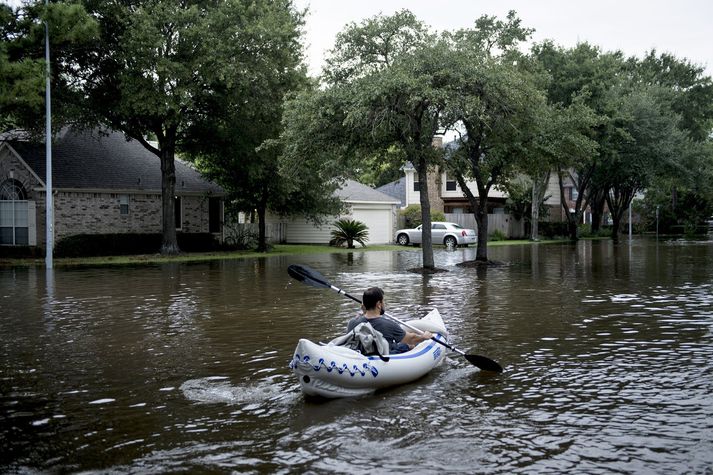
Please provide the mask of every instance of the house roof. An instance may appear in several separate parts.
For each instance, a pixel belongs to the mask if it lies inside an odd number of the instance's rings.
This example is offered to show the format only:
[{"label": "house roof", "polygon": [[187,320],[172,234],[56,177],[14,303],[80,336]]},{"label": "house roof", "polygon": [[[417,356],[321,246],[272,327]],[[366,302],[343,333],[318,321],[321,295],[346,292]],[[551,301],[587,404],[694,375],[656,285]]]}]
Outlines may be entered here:
[{"label": "house roof", "polygon": [[406,177],[401,177],[400,179],[393,182],[388,183],[377,188],[376,190],[394,198],[399,201],[400,206],[404,206],[406,202]]},{"label": "house roof", "polygon": [[337,197],[346,202],[362,202],[383,203],[398,204],[399,201],[388,195],[374,189],[368,186],[357,182],[353,180],[347,180],[343,186],[335,192]]},{"label": "house roof", "polygon": [[[114,131],[84,130],[69,128],[56,136],[52,149],[52,171],[53,187],[59,189],[86,189],[133,190],[161,193],[161,170],[159,158],[145,148],[136,140],[127,140],[123,133]],[[2,141],[8,143],[22,158],[41,180],[45,181],[46,167],[45,142],[30,141],[25,137],[16,134],[2,137]],[[200,173],[176,157],[176,193],[200,193],[225,194],[221,187],[203,178]]]}]

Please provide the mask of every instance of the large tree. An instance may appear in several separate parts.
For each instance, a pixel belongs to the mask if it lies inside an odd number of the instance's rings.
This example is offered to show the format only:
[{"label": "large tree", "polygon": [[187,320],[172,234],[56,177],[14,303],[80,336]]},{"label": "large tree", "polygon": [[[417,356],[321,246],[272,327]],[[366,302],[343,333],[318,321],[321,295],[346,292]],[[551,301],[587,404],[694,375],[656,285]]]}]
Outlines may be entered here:
[{"label": "large tree", "polygon": [[[283,105],[286,95],[306,87],[308,83],[302,59],[302,46],[300,40],[303,14],[294,10],[288,1],[262,12],[262,20],[270,29],[250,71],[250,80],[246,87],[227,87],[204,99],[200,109],[221,111],[189,126],[188,148],[201,170],[227,190],[231,209],[256,214],[258,222],[258,251],[267,251],[266,219],[268,210],[279,213],[289,213],[294,202],[305,206],[304,196],[297,196],[301,190],[303,195],[322,191],[313,187],[308,189],[290,189],[285,176],[279,173],[280,144],[276,141],[282,130]],[[314,206],[303,209],[312,213]]]},{"label": "large tree", "polygon": [[[248,102],[256,84],[262,84],[259,77],[266,70],[260,65],[279,43],[285,12],[293,10],[290,0],[271,1],[267,0],[186,0],[179,2],[167,0],[148,0],[129,2],[114,0],[84,0],[84,5],[100,24],[101,37],[92,47],[74,51],[64,59],[70,66],[67,76],[75,80],[69,83],[67,100],[73,99],[79,113],[90,123],[103,123],[138,141],[160,159],[162,178],[162,216],[163,238],[161,252],[166,254],[179,253],[174,222],[175,154],[194,139],[193,132],[202,128],[198,125],[230,113],[226,109],[241,104],[234,98],[241,97]],[[218,100],[230,96],[231,101]],[[148,138],[155,138],[156,146]]]},{"label": "large tree", "polygon": [[[444,105],[443,78],[449,74],[447,51],[428,30],[426,26],[405,10],[390,16],[377,16],[365,20],[359,24],[350,24],[338,35],[334,48],[329,55],[323,76],[324,88],[315,90],[312,99],[302,98],[309,106],[304,107],[304,113],[292,117],[292,125],[288,131],[307,127],[317,133],[307,139],[314,142],[302,150],[290,145],[290,155],[299,161],[308,151],[316,146],[331,153],[333,157],[341,157],[342,175],[354,168],[363,167],[366,160],[374,163],[374,158],[411,162],[416,169],[421,188],[420,197],[424,232],[422,246],[424,268],[434,268],[433,254],[430,229],[430,207],[427,175],[440,156],[432,144],[434,135],[439,131],[440,115]],[[315,125],[323,122],[327,122],[322,130]]]},{"label": "large tree", "polygon": [[[4,4],[0,4],[0,131],[16,127],[36,131],[44,124],[46,75],[45,52],[45,23],[49,26],[49,32],[52,57],[57,56],[61,58],[66,50],[84,47],[96,37],[98,31],[96,22],[89,16],[81,5],[63,2],[53,3],[47,6],[42,2],[26,4],[16,9]],[[61,126],[63,122],[61,115],[54,123]],[[53,70],[53,82],[57,79],[56,66]]]},{"label": "large tree", "polygon": [[643,87],[659,87],[658,101],[670,110],[668,114],[679,118],[677,126],[688,138],[687,146],[677,152],[676,160],[662,172],[653,176],[651,185],[647,190],[645,202],[652,222],[659,208],[663,228],[673,225],[684,226],[688,229],[693,229],[710,217],[713,212],[713,189],[711,177],[713,171],[712,142],[713,124],[713,80],[706,74],[703,67],[667,53],[659,54],[652,50],[641,59],[632,58],[627,61],[627,71],[636,83]]},{"label": "large tree", "polygon": [[649,186],[653,177],[673,168],[676,161],[687,154],[688,142],[684,134],[678,127],[679,117],[661,102],[659,87],[643,87],[637,84],[636,89],[618,92],[619,113],[621,127],[626,133],[618,144],[602,157],[602,165],[598,173],[599,183],[603,183],[606,190],[606,200],[613,219],[612,236],[614,242],[618,241],[621,222],[635,195]]},{"label": "large tree", "polygon": [[[544,94],[538,89],[535,75],[517,64],[522,58],[516,47],[530,36],[531,30],[525,28],[512,10],[504,21],[488,16],[477,19],[473,28],[460,30],[449,37],[451,56],[455,61],[449,80],[449,92],[445,117],[448,124],[460,132],[457,150],[446,160],[448,169],[455,177],[472,207],[478,230],[476,261],[487,261],[488,225],[488,205],[489,193],[494,186],[502,186],[512,177],[535,144],[545,109]],[[477,188],[477,196],[467,185],[473,179]]]},{"label": "large tree", "polygon": [[[593,199],[601,195],[596,193],[597,187],[594,181],[603,156],[610,152],[620,141],[621,136],[626,134],[621,130],[620,123],[608,113],[616,109],[616,105],[610,102],[614,96],[609,91],[619,83],[618,77],[623,73],[624,58],[620,52],[602,53],[598,48],[583,42],[570,49],[559,47],[548,41],[534,46],[532,50],[533,56],[549,74],[550,80],[546,88],[548,102],[553,105],[568,107],[575,103],[580,103],[592,110],[596,117],[596,123],[588,136],[597,143],[596,152],[561,155],[557,165],[558,179],[560,187],[560,199],[568,224],[570,239],[578,240],[578,226],[583,220],[584,213]],[[573,209],[570,209],[566,190],[569,186],[577,192],[573,202]]]}]

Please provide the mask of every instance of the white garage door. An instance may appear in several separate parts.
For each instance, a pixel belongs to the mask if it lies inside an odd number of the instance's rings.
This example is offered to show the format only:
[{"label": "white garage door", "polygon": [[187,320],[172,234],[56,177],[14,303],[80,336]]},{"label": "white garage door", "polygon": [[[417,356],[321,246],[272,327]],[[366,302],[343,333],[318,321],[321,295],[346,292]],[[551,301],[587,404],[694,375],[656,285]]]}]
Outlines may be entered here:
[{"label": "white garage door", "polygon": [[366,245],[386,244],[392,242],[392,219],[391,208],[387,209],[361,209],[353,205],[352,210],[352,215],[353,219],[365,223],[369,229],[369,240]]}]

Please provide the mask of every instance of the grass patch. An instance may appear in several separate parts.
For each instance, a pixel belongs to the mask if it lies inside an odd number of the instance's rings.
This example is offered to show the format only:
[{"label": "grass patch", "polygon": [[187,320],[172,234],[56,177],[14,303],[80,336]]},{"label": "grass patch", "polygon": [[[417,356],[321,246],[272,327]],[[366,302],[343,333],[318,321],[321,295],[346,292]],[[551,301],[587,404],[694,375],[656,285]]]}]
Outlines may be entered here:
[{"label": "grass patch", "polygon": [[[184,253],[174,256],[163,256],[159,254],[150,254],[117,256],[54,258],[54,267],[125,265],[198,262],[217,260],[268,257],[284,255],[298,255],[382,251],[392,251],[421,252],[421,248],[413,246],[383,245],[376,245],[353,249],[341,248],[324,245],[305,245],[277,244],[272,247],[270,252],[264,253],[249,250],[194,253]],[[17,267],[44,267],[45,263],[44,258],[0,258],[0,268]],[[500,246],[534,244],[528,240],[489,241],[488,247]],[[567,240],[544,240],[536,243],[543,244],[567,242]],[[436,245],[436,249],[444,247]]]}]

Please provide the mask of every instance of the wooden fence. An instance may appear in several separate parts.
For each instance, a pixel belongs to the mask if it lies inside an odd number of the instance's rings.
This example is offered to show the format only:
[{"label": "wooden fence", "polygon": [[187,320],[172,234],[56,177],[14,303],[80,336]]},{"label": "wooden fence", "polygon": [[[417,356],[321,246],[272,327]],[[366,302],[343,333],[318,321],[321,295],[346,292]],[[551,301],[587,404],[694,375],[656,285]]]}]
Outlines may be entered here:
[{"label": "wooden fence", "polygon": [[[508,238],[521,238],[525,237],[524,223],[520,220],[516,219],[509,214],[488,214],[488,233],[491,234],[497,230],[501,231]],[[454,214],[450,213],[445,215],[446,221],[456,223],[466,228],[478,229],[475,218],[472,214]]]}]

